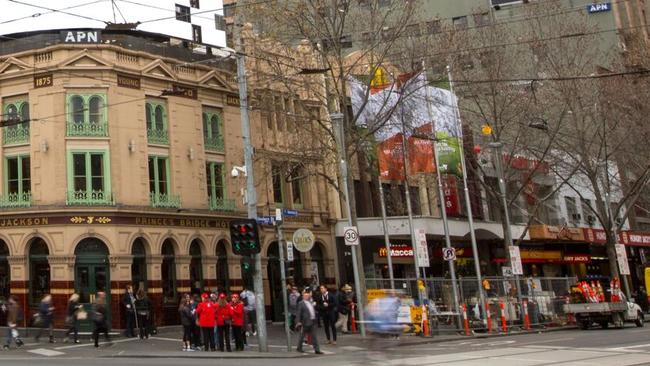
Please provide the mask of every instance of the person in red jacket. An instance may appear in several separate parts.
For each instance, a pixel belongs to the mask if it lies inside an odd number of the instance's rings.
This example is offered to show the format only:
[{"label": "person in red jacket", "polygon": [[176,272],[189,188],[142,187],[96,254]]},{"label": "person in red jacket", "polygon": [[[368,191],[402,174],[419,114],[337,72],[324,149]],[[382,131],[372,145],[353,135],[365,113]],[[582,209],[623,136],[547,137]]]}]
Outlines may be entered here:
[{"label": "person in red jacket", "polygon": [[227,352],[231,352],[230,329],[232,322],[232,308],[230,304],[226,301],[226,296],[223,292],[219,297],[217,305],[216,317],[218,346],[219,351],[224,352],[224,341],[226,348]]},{"label": "person in red jacket", "polygon": [[231,302],[232,316],[232,329],[235,340],[235,351],[243,351],[244,349],[243,329],[244,323],[244,307],[243,303],[241,303],[239,295],[233,293]]},{"label": "person in red jacket", "polygon": [[216,314],[217,306],[211,300],[208,294],[206,293],[202,294],[202,301],[198,306],[196,310],[197,321],[199,326],[201,329],[203,337],[204,349],[206,351],[210,350],[215,352],[214,328],[216,324]]}]

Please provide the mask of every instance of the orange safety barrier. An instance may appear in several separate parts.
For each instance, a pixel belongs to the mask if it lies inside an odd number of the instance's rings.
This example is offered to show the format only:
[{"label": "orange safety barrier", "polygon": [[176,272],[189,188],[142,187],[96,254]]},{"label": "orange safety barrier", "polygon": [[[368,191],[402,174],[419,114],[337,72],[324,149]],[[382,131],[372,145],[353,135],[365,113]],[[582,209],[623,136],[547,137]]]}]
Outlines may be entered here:
[{"label": "orange safety barrier", "polygon": [[428,320],[428,311],[427,307],[424,305],[421,307],[423,308],[422,323],[422,328],[423,336],[427,338],[430,334]]},{"label": "orange safety barrier", "polygon": [[469,322],[467,314],[467,308],[466,304],[463,304],[462,307],[463,324],[464,326],[465,335],[469,336],[470,334],[469,326]]},{"label": "orange safety barrier", "polygon": [[531,328],[530,320],[528,310],[528,300],[524,299],[523,301],[523,305],[524,323],[524,329],[526,330],[530,330]]},{"label": "orange safety barrier", "polygon": [[504,333],[507,332],[507,323],[505,313],[505,304],[502,302],[500,302],[500,310],[501,316],[502,330]]},{"label": "orange safety barrier", "polygon": [[356,333],[357,332],[357,328],[355,314],[355,305],[353,302],[351,305],[351,331],[352,333]]},{"label": "orange safety barrier", "polygon": [[490,333],[492,332],[492,321],[491,317],[490,306],[489,302],[486,301],[485,305],[485,309],[487,325],[487,332]]}]

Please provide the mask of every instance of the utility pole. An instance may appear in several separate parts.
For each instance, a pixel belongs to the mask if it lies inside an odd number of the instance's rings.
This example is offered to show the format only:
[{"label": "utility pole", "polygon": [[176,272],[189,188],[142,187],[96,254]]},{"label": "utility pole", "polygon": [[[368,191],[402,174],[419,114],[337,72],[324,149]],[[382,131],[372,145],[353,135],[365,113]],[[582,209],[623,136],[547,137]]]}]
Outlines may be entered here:
[{"label": "utility pole", "polygon": [[[282,228],[283,220],[279,220],[281,221],[276,221],[276,228],[279,248],[278,248],[280,264],[281,277],[281,281],[282,285],[286,286],[286,277],[285,260],[284,252],[287,247],[284,241]],[[287,352],[291,352],[291,336],[289,324],[288,301],[286,290],[286,287],[283,295],[284,322],[286,338],[287,342]],[[276,209],[276,217],[281,217],[281,211],[279,216],[277,211],[281,209]]]},{"label": "utility pole", "polygon": [[384,194],[383,186],[381,180],[381,173],[378,179],[379,183],[379,190],[381,211],[384,234],[385,246],[387,253],[387,260],[389,272],[389,277],[391,291],[395,289],[394,276],[390,244],[389,231],[386,213],[385,199]]},{"label": "utility pole", "polygon": [[[241,122],[242,134],[244,149],[244,160],[246,172],[246,198],[248,218],[253,219],[257,219],[257,201],[253,171],[253,150],[250,131],[250,123],[248,111],[246,67],[246,62],[242,47],[241,31],[235,30],[237,70],[237,76],[239,87]],[[258,330],[258,346],[260,352],[268,352],[264,294],[262,276],[261,253],[253,255],[255,261],[254,280],[254,288],[256,303],[256,318]],[[238,23],[233,26],[238,28]]]}]

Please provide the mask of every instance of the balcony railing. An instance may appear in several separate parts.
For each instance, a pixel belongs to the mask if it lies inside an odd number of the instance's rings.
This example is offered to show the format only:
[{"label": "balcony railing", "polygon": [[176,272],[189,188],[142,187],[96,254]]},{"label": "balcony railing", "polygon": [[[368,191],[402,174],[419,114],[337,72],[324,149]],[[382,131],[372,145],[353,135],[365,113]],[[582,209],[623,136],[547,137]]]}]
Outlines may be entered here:
[{"label": "balcony railing", "polygon": [[24,126],[6,127],[3,130],[3,144],[6,145],[20,144],[29,143],[30,135],[30,130],[28,125],[22,125]]},{"label": "balcony railing", "polygon": [[94,123],[96,122],[82,122],[84,123],[69,122],[67,125],[67,136],[97,137],[108,137],[108,124],[104,122]]},{"label": "balcony railing", "polygon": [[93,191],[79,191],[70,191],[66,192],[66,205],[77,206],[111,206],[115,205],[114,196],[109,192],[91,190]]},{"label": "balcony railing", "polygon": [[209,209],[215,211],[222,211],[231,212],[235,210],[235,199],[230,199],[214,197],[209,197]]},{"label": "balcony railing", "polygon": [[204,139],[205,149],[209,151],[220,152],[224,152],[224,141],[222,136],[218,136],[214,137],[204,136]]},{"label": "balcony railing", "polygon": [[4,196],[0,196],[0,208],[23,208],[31,206],[32,200],[31,192],[25,192],[21,193],[15,192],[17,193],[10,193]]},{"label": "balcony railing", "polygon": [[157,208],[181,208],[181,200],[180,195],[164,194],[157,194],[154,192],[150,192],[150,202],[152,207]]},{"label": "balcony railing", "polygon": [[147,136],[149,144],[168,145],[169,143],[168,130],[150,129],[147,130]]}]

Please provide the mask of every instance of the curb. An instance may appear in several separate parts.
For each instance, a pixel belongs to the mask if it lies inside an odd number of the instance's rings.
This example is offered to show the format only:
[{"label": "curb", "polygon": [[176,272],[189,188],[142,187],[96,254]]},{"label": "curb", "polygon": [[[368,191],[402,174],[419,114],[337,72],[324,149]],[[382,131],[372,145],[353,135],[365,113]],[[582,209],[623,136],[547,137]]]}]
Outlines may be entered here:
[{"label": "curb", "polygon": [[231,356],[215,355],[206,354],[206,355],[171,354],[126,354],[106,355],[99,357],[103,359],[117,358],[142,359],[199,359],[222,360],[245,359],[292,359],[311,358],[315,358],[317,355],[309,354],[301,354],[294,351],[295,355],[285,354],[268,353],[252,354],[240,354]]}]

